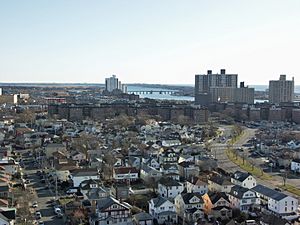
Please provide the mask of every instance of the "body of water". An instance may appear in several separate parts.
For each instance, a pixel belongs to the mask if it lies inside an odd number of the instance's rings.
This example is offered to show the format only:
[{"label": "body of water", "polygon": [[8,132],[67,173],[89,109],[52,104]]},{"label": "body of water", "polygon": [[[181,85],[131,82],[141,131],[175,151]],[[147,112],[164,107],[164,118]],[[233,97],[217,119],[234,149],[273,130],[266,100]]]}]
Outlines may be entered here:
[{"label": "body of water", "polygon": [[[175,100],[190,101],[194,101],[194,97],[186,96],[177,96],[169,94],[162,93],[162,94],[155,92],[151,94],[139,94],[141,98],[159,99],[164,100]],[[144,92],[151,91],[175,91],[177,90],[158,88],[153,88],[140,86],[136,85],[138,86],[128,86],[128,90],[129,92],[136,91],[146,91]]]}]

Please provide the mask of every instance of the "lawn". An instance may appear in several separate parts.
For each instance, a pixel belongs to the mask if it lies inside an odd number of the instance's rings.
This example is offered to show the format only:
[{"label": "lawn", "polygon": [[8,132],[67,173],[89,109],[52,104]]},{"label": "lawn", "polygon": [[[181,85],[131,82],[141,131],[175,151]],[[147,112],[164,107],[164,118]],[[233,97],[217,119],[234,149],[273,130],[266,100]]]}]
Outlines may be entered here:
[{"label": "lawn", "polygon": [[280,188],[294,194],[298,196],[300,196],[300,189],[297,189],[299,188],[293,186],[289,184],[284,185],[278,186]]},{"label": "lawn", "polygon": [[236,156],[234,152],[233,151],[228,149],[227,151],[226,149],[226,155],[228,156],[229,160],[236,164],[237,165],[241,168],[255,176],[260,178],[264,180],[270,180],[271,178],[271,176],[263,172],[262,169],[261,169],[250,164],[246,159],[244,161],[240,156]]}]

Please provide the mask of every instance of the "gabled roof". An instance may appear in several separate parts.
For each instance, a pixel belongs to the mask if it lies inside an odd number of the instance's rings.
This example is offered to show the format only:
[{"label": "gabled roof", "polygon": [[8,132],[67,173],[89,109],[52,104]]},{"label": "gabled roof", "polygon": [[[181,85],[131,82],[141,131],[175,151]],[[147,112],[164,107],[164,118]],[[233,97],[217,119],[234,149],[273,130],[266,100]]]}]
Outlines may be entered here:
[{"label": "gabled roof", "polygon": [[104,198],[97,201],[97,206],[100,211],[103,210],[104,210],[110,207],[111,205],[116,204],[120,205],[125,208],[128,209],[130,208],[127,205],[120,202],[116,199],[112,197],[106,197],[108,198]]},{"label": "gabled roof", "polygon": [[217,202],[222,198],[226,200],[228,203],[229,201],[228,197],[224,192],[220,192],[218,193],[214,193],[209,196],[212,203],[213,204],[215,204]]},{"label": "gabled roof", "polygon": [[233,179],[237,180],[241,182],[245,181],[250,175],[251,177],[251,174],[249,173],[245,173],[240,171],[236,171],[233,175]]},{"label": "gabled roof", "polygon": [[230,193],[229,193],[230,195],[235,197],[239,199],[242,199],[245,192],[246,193],[248,190],[249,192],[249,189],[242,187],[238,185],[236,185],[232,187]]},{"label": "gabled roof", "polygon": [[268,197],[273,199],[277,201],[284,199],[284,198],[288,196],[287,195],[283,193],[277,191],[269,188],[265,186],[261,185],[258,185],[254,187],[250,190],[252,190],[260,194]]},{"label": "gabled roof", "polygon": [[213,182],[222,186],[223,185],[233,185],[228,179],[222,176],[219,175],[215,175],[209,178],[209,180]]},{"label": "gabled roof", "polygon": [[95,169],[77,169],[72,171],[72,176],[95,176],[99,175],[97,170]]},{"label": "gabled roof", "polygon": [[300,159],[293,159],[292,162],[300,163]]},{"label": "gabled roof", "polygon": [[134,173],[138,173],[138,170],[134,167],[116,167],[118,168],[114,168],[115,173],[118,174],[127,174]]},{"label": "gabled roof", "polygon": [[159,180],[159,184],[169,187],[179,186],[183,186],[181,184],[173,179],[169,178],[163,178]]},{"label": "gabled roof", "polygon": [[203,201],[202,196],[198,193],[182,193],[181,195],[183,200],[185,204],[190,204],[190,202],[189,202],[193,197],[197,197],[199,199],[199,203],[203,203]]},{"label": "gabled roof", "polygon": [[159,197],[151,199],[154,204],[154,207],[158,207],[165,203],[165,202],[169,201],[169,200],[160,196]]}]

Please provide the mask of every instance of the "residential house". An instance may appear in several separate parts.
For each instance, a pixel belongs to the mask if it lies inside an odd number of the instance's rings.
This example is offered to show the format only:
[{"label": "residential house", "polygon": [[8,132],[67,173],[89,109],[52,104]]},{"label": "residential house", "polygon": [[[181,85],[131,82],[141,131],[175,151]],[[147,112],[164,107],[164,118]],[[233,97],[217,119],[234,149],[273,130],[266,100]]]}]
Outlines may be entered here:
[{"label": "residential house", "polygon": [[138,213],[134,215],[133,216],[133,224],[136,225],[153,225],[153,218],[149,213],[143,212],[139,212],[141,213]]},{"label": "residential house", "polygon": [[159,169],[160,168],[160,164],[156,158],[149,157],[151,158],[144,158],[142,159],[142,163],[147,165],[156,169]]},{"label": "residential house", "polygon": [[199,174],[199,167],[194,164],[194,162],[185,161],[178,164],[179,173],[180,177],[185,178],[183,179],[187,179],[193,176],[198,176]]},{"label": "residential house", "polygon": [[162,178],[158,183],[158,192],[160,196],[167,198],[174,198],[181,193],[184,189],[184,188],[183,184],[179,182],[169,178]]},{"label": "residential house", "polygon": [[257,185],[257,186],[251,189],[251,190],[255,192],[259,198],[261,206],[266,206],[268,210],[282,217],[297,214],[298,210],[298,200],[295,198],[287,195],[281,192],[274,190],[262,185]]},{"label": "residential house", "polygon": [[117,199],[121,200],[126,199],[128,198],[130,193],[129,189],[130,187],[126,183],[118,182],[114,184],[113,184],[111,188],[111,195],[115,197]]},{"label": "residential house", "polygon": [[236,208],[242,211],[246,211],[247,212],[252,206],[260,204],[259,203],[259,199],[255,191],[243,187],[238,185],[236,185],[232,187],[230,192],[228,194],[231,208]]},{"label": "residential house", "polygon": [[81,152],[76,151],[72,153],[71,156],[72,160],[79,162],[85,161],[86,160],[86,156],[85,154]]},{"label": "residential house", "polygon": [[159,196],[159,197],[151,199],[149,202],[149,214],[154,217],[153,218],[157,220],[158,224],[163,224],[168,222],[171,223],[175,224],[178,222],[178,218],[177,216],[175,207],[173,203],[167,199],[163,197]]},{"label": "residential house", "polygon": [[140,171],[140,175],[141,179],[145,181],[146,182],[157,181],[162,177],[162,173],[158,170],[153,167],[143,164]]},{"label": "residential house", "polygon": [[208,184],[200,179],[201,178],[193,177],[186,181],[186,188],[188,193],[198,193],[202,195],[208,192]]},{"label": "residential house", "polygon": [[135,167],[136,169],[140,169],[141,165],[141,158],[139,157],[133,156],[129,156],[127,163],[127,166],[130,167]]},{"label": "residential house", "polygon": [[176,196],[174,200],[175,201],[176,211],[179,216],[185,221],[190,222],[188,223],[193,223],[203,219],[204,217],[204,213],[203,209],[204,203],[201,195],[197,193],[180,193],[182,194]]},{"label": "residential house", "polygon": [[11,175],[12,175],[18,172],[19,166],[18,161],[17,163],[14,159],[6,158],[2,158],[4,159],[0,159],[0,167],[3,168],[4,168],[5,173]]},{"label": "residential house", "polygon": [[79,187],[82,182],[88,180],[100,180],[100,176],[98,171],[94,169],[76,169],[71,172],[71,178],[73,182],[73,186],[75,187]]},{"label": "residential house", "polygon": [[181,145],[181,144],[180,140],[176,139],[172,140],[163,140],[162,142],[162,146],[165,147],[170,147],[177,146]]},{"label": "residential house", "polygon": [[166,149],[168,150],[164,150],[159,156],[159,162],[160,164],[167,163],[177,163],[178,159],[178,154],[173,150],[175,149]]},{"label": "residential house", "polygon": [[300,159],[293,159],[291,162],[291,171],[300,173]]},{"label": "residential house", "polygon": [[53,156],[52,154],[59,151],[62,152],[66,152],[66,146],[60,143],[52,143],[48,144],[45,148],[45,153],[47,158],[49,158]]},{"label": "residential house", "polygon": [[127,225],[131,223],[132,223],[132,219],[131,212],[130,213],[131,206],[125,202],[121,202],[116,199],[112,197],[106,197],[108,198],[104,198],[97,201],[96,206],[95,214],[90,217],[90,224],[93,225],[108,225],[106,224],[115,225]]},{"label": "residential house", "polygon": [[0,198],[5,199],[7,199],[9,197],[10,189],[8,183],[0,183]]},{"label": "residential house", "polygon": [[213,175],[208,178],[208,187],[209,191],[216,192],[222,192],[229,193],[234,185],[231,183],[229,178],[219,175]]},{"label": "residential house", "polygon": [[219,192],[215,193],[205,194],[202,196],[204,203],[204,211],[207,216],[208,214],[208,217],[220,218],[222,220],[227,220],[231,218],[232,216],[232,210],[230,207],[230,202],[228,196],[223,192]]},{"label": "residential house", "polygon": [[113,168],[113,179],[117,181],[136,181],[139,177],[139,171],[134,167],[117,167]]},{"label": "residential house", "polygon": [[236,171],[233,175],[231,179],[231,181],[234,185],[238,185],[243,187],[246,188],[250,189],[256,186],[257,184],[256,179],[249,173],[245,173],[240,171]]},{"label": "residential house", "polygon": [[16,210],[17,209],[13,208],[0,207],[0,225],[13,225],[15,224],[16,216]]}]

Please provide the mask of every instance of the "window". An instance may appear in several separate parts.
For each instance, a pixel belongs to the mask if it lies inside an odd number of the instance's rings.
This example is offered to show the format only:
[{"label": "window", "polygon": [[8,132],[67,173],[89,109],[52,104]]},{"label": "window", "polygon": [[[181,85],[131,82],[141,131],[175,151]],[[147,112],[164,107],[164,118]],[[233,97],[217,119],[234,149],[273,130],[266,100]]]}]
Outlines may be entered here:
[{"label": "window", "polygon": [[285,207],[285,211],[287,211],[287,207]]},{"label": "window", "polygon": [[107,225],[108,224],[111,222],[107,221]]}]

